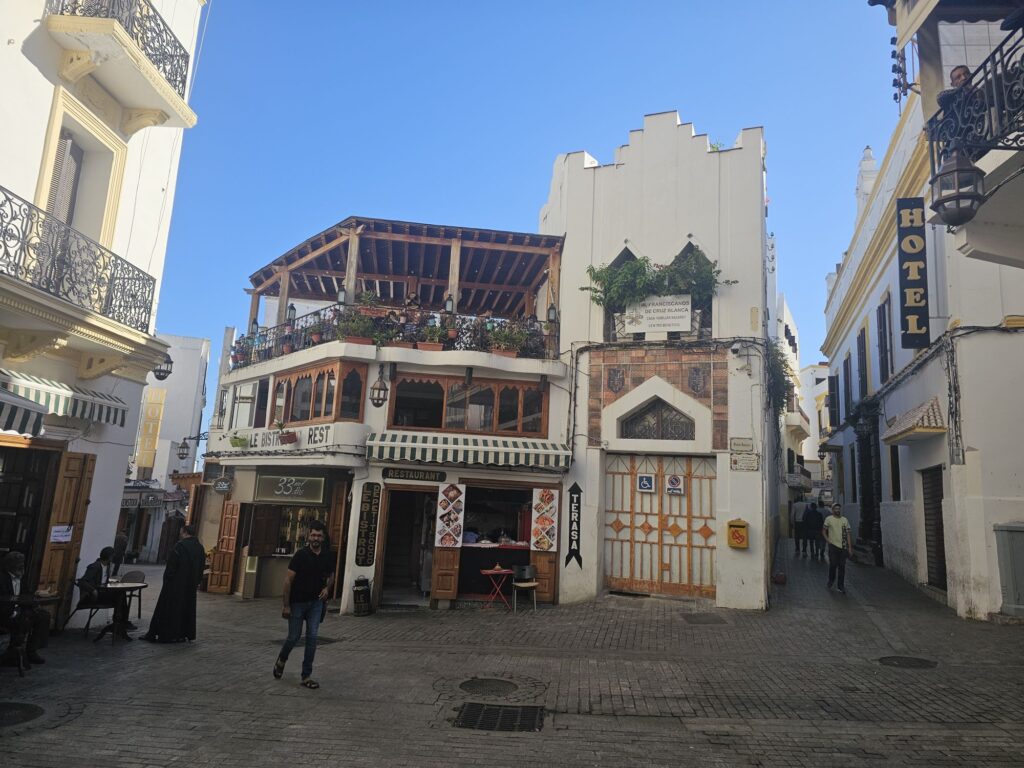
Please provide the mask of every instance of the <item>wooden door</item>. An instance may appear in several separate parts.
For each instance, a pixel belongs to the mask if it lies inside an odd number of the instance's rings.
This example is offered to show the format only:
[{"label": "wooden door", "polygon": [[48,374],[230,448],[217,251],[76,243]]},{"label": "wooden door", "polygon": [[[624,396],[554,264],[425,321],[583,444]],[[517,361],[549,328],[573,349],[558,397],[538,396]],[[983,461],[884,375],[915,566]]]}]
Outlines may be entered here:
[{"label": "wooden door", "polygon": [[612,456],[607,457],[605,527],[605,583],[610,589],[651,594],[687,595],[712,597],[715,593],[714,569],[715,545],[714,492],[717,462],[711,457],[661,456]]},{"label": "wooden door", "polygon": [[61,622],[71,609],[72,583],[76,576],[95,466],[96,458],[94,454],[64,453],[61,457],[48,526],[49,530],[56,526],[72,526],[71,541],[57,543],[49,540],[53,537],[47,536],[40,572],[39,589],[57,593],[62,597],[57,609],[57,619]]},{"label": "wooden door", "polygon": [[927,581],[930,586],[943,590],[947,590],[947,579],[942,506],[943,496],[943,476],[941,467],[935,467],[921,471],[922,481],[927,569]]},{"label": "wooden door", "polygon": [[434,547],[431,599],[455,599],[458,592],[458,584],[461,549],[457,548],[448,548]]},{"label": "wooden door", "polygon": [[530,563],[536,568],[536,580],[538,584],[536,591],[536,595],[538,602],[556,603],[557,581],[557,570],[558,554],[553,552],[530,551]]},{"label": "wooden door", "polygon": [[223,506],[216,550],[211,559],[211,568],[208,583],[208,593],[229,594],[232,588],[238,528],[240,513],[240,502],[226,501]]}]

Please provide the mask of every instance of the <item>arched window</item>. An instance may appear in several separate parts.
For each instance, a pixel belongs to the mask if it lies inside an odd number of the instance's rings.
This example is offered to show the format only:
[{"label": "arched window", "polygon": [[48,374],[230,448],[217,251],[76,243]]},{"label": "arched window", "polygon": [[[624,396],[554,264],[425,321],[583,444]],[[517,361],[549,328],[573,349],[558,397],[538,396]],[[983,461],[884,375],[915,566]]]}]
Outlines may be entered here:
[{"label": "arched window", "polygon": [[647,405],[620,421],[621,438],[627,439],[682,440],[695,440],[695,421],[663,400],[656,399]]},{"label": "arched window", "polygon": [[[360,408],[363,396],[363,382],[359,371],[353,368],[343,379],[341,387],[341,401],[339,417],[343,419],[358,420],[360,416]],[[333,393],[333,377],[330,382],[330,388]]]},{"label": "arched window", "polygon": [[310,416],[313,384],[311,376],[306,376],[296,380],[292,394],[290,415],[289,421],[304,421],[309,420]]}]

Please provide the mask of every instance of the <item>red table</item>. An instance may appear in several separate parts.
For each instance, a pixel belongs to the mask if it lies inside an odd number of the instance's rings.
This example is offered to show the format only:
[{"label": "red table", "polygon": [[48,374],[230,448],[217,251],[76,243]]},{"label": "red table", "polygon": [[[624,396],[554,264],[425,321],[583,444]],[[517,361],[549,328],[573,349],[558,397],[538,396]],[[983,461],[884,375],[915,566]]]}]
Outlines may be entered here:
[{"label": "red table", "polygon": [[481,569],[480,573],[489,578],[493,588],[488,598],[486,605],[492,606],[496,599],[500,598],[508,610],[511,610],[511,605],[501,590],[508,577],[515,572],[511,569],[498,567],[490,569]]}]

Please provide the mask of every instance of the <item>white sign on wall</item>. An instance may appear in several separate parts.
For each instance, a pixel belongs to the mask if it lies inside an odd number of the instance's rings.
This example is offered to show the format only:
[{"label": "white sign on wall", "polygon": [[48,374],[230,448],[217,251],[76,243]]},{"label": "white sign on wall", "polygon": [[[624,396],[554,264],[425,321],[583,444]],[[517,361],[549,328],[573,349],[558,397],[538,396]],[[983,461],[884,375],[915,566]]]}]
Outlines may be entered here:
[{"label": "white sign on wall", "polygon": [[622,333],[673,332],[689,333],[692,329],[691,318],[691,295],[676,295],[674,296],[657,296],[646,299],[640,303],[628,306],[622,315],[623,323]]}]

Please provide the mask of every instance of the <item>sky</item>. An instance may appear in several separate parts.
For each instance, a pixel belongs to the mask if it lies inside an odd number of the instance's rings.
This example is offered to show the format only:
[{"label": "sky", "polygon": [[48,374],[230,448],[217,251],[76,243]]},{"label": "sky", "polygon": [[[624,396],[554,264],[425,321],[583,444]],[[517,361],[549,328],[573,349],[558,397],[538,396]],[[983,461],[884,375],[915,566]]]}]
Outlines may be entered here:
[{"label": "sky", "polygon": [[891,89],[890,35],[884,11],[861,0],[693,0],[456,2],[444,0],[353,3],[341,0],[209,0],[190,101],[199,123],[185,133],[157,324],[158,332],[211,338],[213,346],[208,392],[213,393],[224,326],[246,326],[248,275],[295,245],[350,215],[520,231],[536,231],[556,154],[584,149],[605,164],[647,114],[673,110],[711,140],[731,146],[742,128],[763,125],[767,141],[768,231],[776,233],[779,282],[799,326],[802,366],[820,359],[824,330],[825,277],[849,245],[854,225],[856,170],[865,145],[872,145],[879,163],[899,115]]}]

